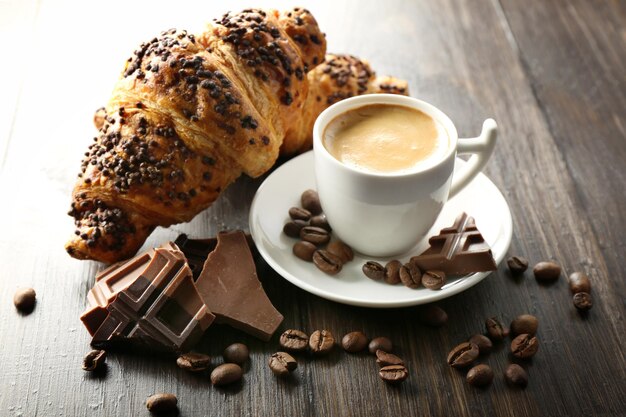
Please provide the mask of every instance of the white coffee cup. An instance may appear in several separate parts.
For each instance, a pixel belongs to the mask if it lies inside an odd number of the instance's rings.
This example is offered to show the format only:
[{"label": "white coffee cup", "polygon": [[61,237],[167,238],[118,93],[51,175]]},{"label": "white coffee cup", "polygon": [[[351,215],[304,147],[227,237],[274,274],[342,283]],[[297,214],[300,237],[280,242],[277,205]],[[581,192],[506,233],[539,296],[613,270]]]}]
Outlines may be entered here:
[{"label": "white coffee cup", "polygon": [[[326,109],[316,120],[313,131],[313,143],[317,189],[324,212],[337,237],[362,254],[374,257],[386,257],[405,253],[419,242],[433,225],[447,200],[462,190],[483,168],[494,150],[497,134],[497,125],[493,119],[486,119],[479,137],[461,140],[453,123],[441,110],[426,102],[410,97],[388,94],[370,94],[342,100]],[[418,162],[414,170],[389,173],[379,173],[357,168],[344,164],[331,155],[324,145],[323,135],[327,126],[333,119],[349,110],[371,104],[382,104],[399,105],[414,108],[430,116],[444,127],[448,134],[449,146],[444,154]],[[455,170],[455,159],[457,154],[473,154],[463,168]]]}]

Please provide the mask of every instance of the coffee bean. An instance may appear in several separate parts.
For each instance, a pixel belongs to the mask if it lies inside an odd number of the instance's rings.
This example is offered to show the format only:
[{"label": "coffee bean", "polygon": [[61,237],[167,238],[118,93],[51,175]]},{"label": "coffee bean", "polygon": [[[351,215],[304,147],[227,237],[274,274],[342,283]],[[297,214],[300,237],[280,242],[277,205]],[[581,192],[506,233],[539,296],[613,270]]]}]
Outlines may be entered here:
[{"label": "coffee bean", "polygon": [[314,190],[309,189],[303,192],[301,196],[301,206],[305,209],[309,211],[314,215],[320,214],[322,212],[322,208],[320,202],[318,193]]},{"label": "coffee bean", "polygon": [[354,353],[362,351],[368,346],[368,338],[363,332],[359,331],[354,331],[344,335],[342,339],[341,344],[344,350],[351,353]]},{"label": "coffee bean", "polygon": [[557,263],[549,261],[544,261],[537,263],[533,269],[534,276],[538,281],[546,283],[554,281],[558,279],[561,273],[561,267]]},{"label": "coffee bean", "polygon": [[400,281],[400,268],[402,267],[402,263],[398,260],[393,260],[389,261],[385,266],[384,275],[384,281],[389,284],[392,285],[398,284]]},{"label": "coffee bean", "polygon": [[340,272],[342,268],[342,262],[340,258],[336,256],[325,250],[318,250],[314,252],[312,259],[314,264],[323,272],[330,275],[334,275]]},{"label": "coffee bean", "polygon": [[591,291],[591,284],[589,278],[585,273],[581,272],[573,272],[569,277],[569,283],[570,291],[574,294],[581,292],[590,293]]},{"label": "coffee bean", "polygon": [[229,363],[233,363],[241,365],[246,362],[249,358],[249,349],[245,344],[241,343],[234,343],[225,348],[223,352],[223,357],[225,362]]},{"label": "coffee bean", "polygon": [[457,368],[461,368],[466,367],[476,360],[479,354],[479,349],[477,345],[473,343],[465,342],[458,345],[452,349],[448,355],[447,359],[447,363],[451,366]]},{"label": "coffee bean", "polygon": [[423,324],[433,327],[440,327],[446,324],[448,320],[448,316],[446,312],[441,307],[431,304],[425,306],[420,308],[417,315],[419,321]]},{"label": "coffee bean", "polygon": [[300,241],[295,243],[292,250],[293,254],[297,257],[305,261],[310,262],[312,261],[313,253],[318,249],[315,245],[309,242],[304,241]]},{"label": "coffee bean", "polygon": [[101,368],[105,364],[106,356],[106,351],[102,350],[92,350],[84,356],[83,362],[82,369],[88,371],[95,371]]},{"label": "coffee bean", "polygon": [[292,372],[297,368],[297,362],[292,356],[285,352],[277,352],[272,354],[269,360],[269,366],[272,372],[276,375],[280,377],[284,377],[288,375]]},{"label": "coffee bean", "polygon": [[354,256],[353,250],[349,246],[344,243],[340,241],[332,241],[327,245],[326,250],[331,253],[339,257],[344,264],[348,262],[353,260]]},{"label": "coffee bean", "polygon": [[296,220],[298,220],[309,221],[311,217],[311,212],[305,209],[298,207],[291,207],[288,212],[291,219]]},{"label": "coffee bean", "polygon": [[284,234],[290,237],[296,238],[300,237],[300,232],[302,228],[308,225],[308,223],[302,220],[295,220],[288,222],[284,225],[283,230]]},{"label": "coffee bean", "polygon": [[484,364],[480,364],[471,368],[466,375],[466,379],[469,384],[474,386],[483,387],[490,384],[493,380],[494,374],[492,370],[488,365]]},{"label": "coffee bean", "polygon": [[516,256],[512,256],[507,259],[507,264],[512,274],[521,274],[527,270],[529,263],[527,259],[522,257]]},{"label": "coffee bean", "polygon": [[385,274],[385,269],[380,263],[373,261],[367,261],[362,268],[363,273],[369,278],[376,281],[379,281],[383,279]]},{"label": "coffee bean", "polygon": [[405,264],[400,268],[399,273],[399,277],[402,283],[408,288],[415,289],[419,287],[422,277],[421,271],[418,266],[410,262]]},{"label": "coffee bean", "polygon": [[375,352],[377,357],[376,362],[380,367],[383,367],[393,365],[405,365],[402,359],[395,355],[384,351],[379,349]]},{"label": "coffee bean", "polygon": [[527,334],[521,334],[516,337],[512,341],[510,349],[512,354],[516,357],[522,359],[526,359],[531,357],[535,355],[538,349],[539,345],[538,339],[534,336]]},{"label": "coffee bean", "polygon": [[293,351],[302,351],[306,350],[309,340],[309,336],[302,331],[290,329],[282,333],[279,340],[279,344],[282,348]]},{"label": "coffee bean", "polygon": [[190,352],[182,355],[178,357],[176,362],[179,367],[185,370],[192,372],[199,372],[207,370],[209,368],[211,360],[210,356],[200,353]]},{"label": "coffee bean", "polygon": [[376,351],[381,350],[388,353],[393,350],[393,345],[390,339],[386,337],[376,337],[370,341],[369,346],[368,344],[368,349],[371,354],[376,354]]},{"label": "coffee bean", "polygon": [[36,301],[36,294],[34,289],[30,288],[20,288],[15,292],[13,300],[16,309],[23,313],[30,313],[34,308]]},{"label": "coffee bean", "polygon": [[524,314],[515,318],[511,323],[510,330],[512,335],[514,336],[525,333],[528,334],[533,335],[536,333],[538,326],[538,320],[535,316],[528,314]]},{"label": "coffee bean", "polygon": [[227,385],[238,381],[242,378],[243,374],[242,368],[238,365],[234,363],[226,363],[216,367],[211,373],[210,378],[213,385],[220,386]]},{"label": "coffee bean", "polygon": [[579,292],[573,295],[573,303],[576,308],[580,311],[587,311],[591,309],[593,304],[592,305],[592,300],[590,294],[583,292]]},{"label": "coffee bean", "polygon": [[520,365],[516,364],[510,364],[506,369],[504,375],[507,383],[512,386],[516,386],[521,388],[525,388],[528,383],[528,375],[526,371]]},{"label": "coffee bean", "polygon": [[331,332],[327,330],[317,330],[309,337],[309,348],[312,353],[318,355],[324,355],[329,353],[334,348],[335,340]]},{"label": "coffee bean", "polygon": [[312,216],[310,220],[310,225],[313,226],[322,228],[330,232],[333,230],[327,220],[326,216],[323,214],[319,214],[321,215]]},{"label": "coffee bean", "polygon": [[492,341],[487,337],[481,334],[476,334],[469,338],[468,341],[469,343],[473,343],[477,346],[479,350],[479,354],[483,355],[491,352],[493,345]]},{"label": "coffee bean", "polygon": [[302,240],[310,242],[314,244],[318,245],[326,243],[330,240],[330,234],[324,229],[318,227],[310,226],[304,226],[300,231],[300,237]]},{"label": "coffee bean", "polygon": [[425,272],[422,276],[422,281],[421,281],[425,288],[432,290],[437,290],[441,289],[446,282],[446,276],[444,272],[435,270],[431,270]]},{"label": "coffee bean", "polygon": [[503,326],[500,322],[496,317],[492,317],[487,319],[485,323],[486,325],[486,329],[490,339],[493,341],[501,341],[509,334],[509,330]]},{"label": "coffee bean", "polygon": [[158,393],[160,394],[155,394],[147,398],[146,402],[146,406],[148,410],[152,413],[156,414],[160,414],[171,413],[177,410],[177,398],[174,394],[168,393]]},{"label": "coffee bean", "polygon": [[387,383],[392,384],[396,384],[402,382],[408,378],[408,371],[404,365],[391,365],[383,367],[379,371],[379,375],[381,379]]}]

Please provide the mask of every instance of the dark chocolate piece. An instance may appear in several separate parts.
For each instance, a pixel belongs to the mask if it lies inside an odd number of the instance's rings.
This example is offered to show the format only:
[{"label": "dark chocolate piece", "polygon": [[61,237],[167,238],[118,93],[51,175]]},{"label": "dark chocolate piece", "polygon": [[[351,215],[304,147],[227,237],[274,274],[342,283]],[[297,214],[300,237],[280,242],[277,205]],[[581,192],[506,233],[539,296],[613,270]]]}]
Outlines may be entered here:
[{"label": "dark chocolate piece", "polygon": [[[80,319],[92,336],[100,326],[108,314],[107,306],[120,291],[126,288],[140,276],[152,259],[154,255],[154,248],[148,251],[140,254],[129,260],[120,262],[113,264],[100,272],[96,275],[94,287],[89,292],[87,296],[88,306],[85,312],[81,315]],[[172,242],[168,242],[161,247],[178,251],[178,247]]]},{"label": "dark chocolate piece", "polygon": [[181,251],[157,248],[148,264],[138,276],[126,288],[122,289],[107,307],[108,315],[94,335],[91,343],[93,347],[102,348],[130,347],[140,350],[148,350],[180,353],[188,350],[196,343],[215,318],[203,302],[194,284],[191,272]]},{"label": "dark chocolate piece", "polygon": [[197,280],[201,272],[208,255],[214,250],[217,245],[217,238],[201,239],[189,239],[186,234],[182,234],[176,239],[175,243],[185,255],[189,266],[192,271],[194,279]]},{"label": "dark chocolate piece", "polygon": [[490,248],[477,228],[474,219],[463,213],[456,218],[453,226],[441,229],[440,234],[429,239],[430,248],[421,254],[411,258],[410,262],[418,266],[422,271],[435,270],[442,271],[449,275],[463,275],[476,272],[497,270]]},{"label": "dark chocolate piece", "polygon": [[201,296],[207,306],[216,316],[217,321],[225,323],[266,341],[270,338],[284,318],[274,307],[268,298],[257,276],[254,262],[244,233],[240,231],[233,232],[223,232],[217,235],[217,245],[214,251],[209,254],[196,285]]}]

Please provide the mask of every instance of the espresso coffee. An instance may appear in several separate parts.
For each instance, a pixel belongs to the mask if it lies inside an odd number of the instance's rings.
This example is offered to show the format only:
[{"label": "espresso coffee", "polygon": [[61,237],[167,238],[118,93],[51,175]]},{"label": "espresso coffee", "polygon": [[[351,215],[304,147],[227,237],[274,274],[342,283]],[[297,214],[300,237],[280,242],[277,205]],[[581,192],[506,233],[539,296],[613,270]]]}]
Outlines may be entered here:
[{"label": "espresso coffee", "polygon": [[419,110],[401,105],[373,104],[350,110],[338,116],[329,123],[324,132],[323,141],[325,147],[333,157],[347,165],[363,170],[379,173],[400,173],[412,170],[425,160],[442,154],[449,148],[449,138],[444,127],[430,116]]}]

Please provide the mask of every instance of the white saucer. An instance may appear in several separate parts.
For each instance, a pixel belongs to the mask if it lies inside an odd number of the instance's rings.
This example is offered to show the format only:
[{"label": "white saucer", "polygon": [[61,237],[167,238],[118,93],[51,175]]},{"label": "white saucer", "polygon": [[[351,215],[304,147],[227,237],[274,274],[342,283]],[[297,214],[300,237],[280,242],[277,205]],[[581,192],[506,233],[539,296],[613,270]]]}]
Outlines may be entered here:
[{"label": "white saucer", "polygon": [[[282,234],[283,225],[289,220],[288,211],[290,207],[299,206],[301,193],[307,189],[316,189],[313,152],[309,151],[287,162],[274,171],[262,184],[257,191],[251,206],[249,220],[250,232],[260,253],[270,266],[288,281],[309,292],[330,300],[351,305],[382,308],[418,305],[446,298],[470,288],[488,276],[489,272],[476,273],[450,280],[442,289],[434,291],[421,287],[414,290],[401,285],[390,285],[367,278],[360,269],[367,260],[376,260],[383,264],[393,258],[373,258],[355,254],[354,260],[344,265],[342,271],[334,276],[325,275],[313,264],[299,259],[292,254],[292,246],[297,240]],[[466,188],[446,203],[438,219],[427,236],[437,235],[439,230],[452,224],[457,215],[464,211],[475,218],[477,226],[491,248],[497,264],[501,262],[509,247],[512,236],[512,221],[508,204],[496,186],[483,174],[479,174]],[[424,238],[416,247],[404,255],[394,257],[404,262],[428,248],[428,238]],[[465,164],[463,160],[457,158],[457,164]]]}]

